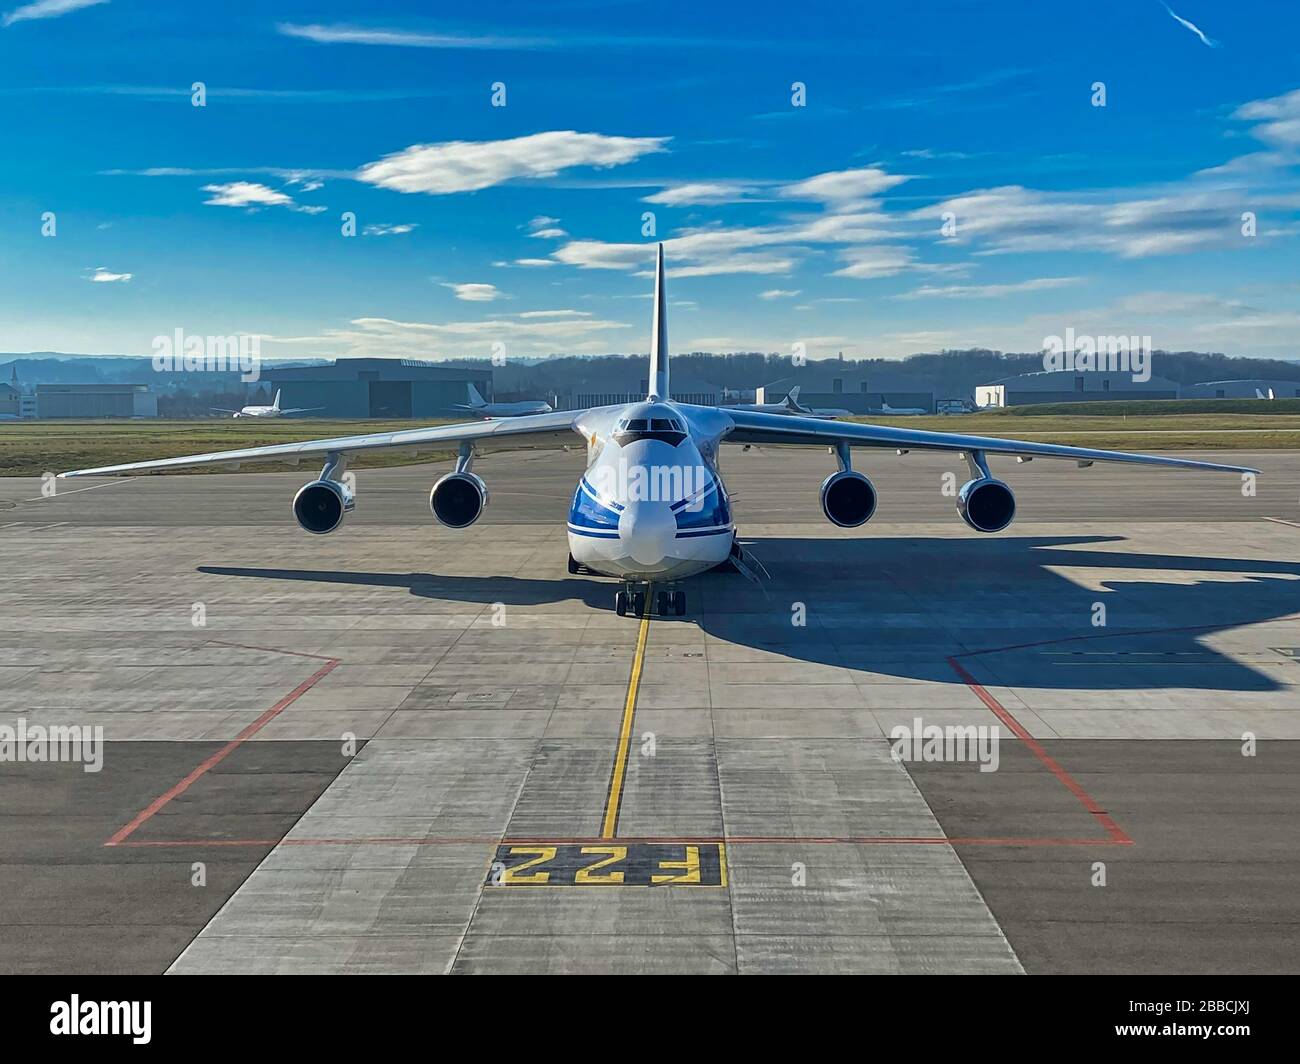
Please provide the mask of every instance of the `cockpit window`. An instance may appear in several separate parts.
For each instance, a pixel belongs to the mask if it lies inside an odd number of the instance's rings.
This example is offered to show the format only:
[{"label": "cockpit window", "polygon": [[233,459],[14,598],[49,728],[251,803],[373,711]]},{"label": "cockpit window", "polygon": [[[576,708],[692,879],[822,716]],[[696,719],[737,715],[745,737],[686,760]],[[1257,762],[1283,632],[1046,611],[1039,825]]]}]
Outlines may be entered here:
[{"label": "cockpit window", "polygon": [[677,418],[657,418],[629,418],[621,419],[616,426],[614,438],[617,443],[624,445],[641,439],[657,439],[675,446],[684,440],[686,435],[683,422]]}]

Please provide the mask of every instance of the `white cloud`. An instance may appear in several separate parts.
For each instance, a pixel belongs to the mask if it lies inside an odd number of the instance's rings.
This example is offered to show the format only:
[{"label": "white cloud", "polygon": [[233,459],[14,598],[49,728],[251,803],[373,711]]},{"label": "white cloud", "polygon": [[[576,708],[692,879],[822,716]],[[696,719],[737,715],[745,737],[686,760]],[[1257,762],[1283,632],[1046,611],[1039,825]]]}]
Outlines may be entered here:
[{"label": "white cloud", "polygon": [[236,207],[254,207],[291,205],[295,202],[290,196],[258,183],[239,181],[225,184],[215,184],[203,186],[202,191],[212,193],[212,198],[203,202],[208,205]]},{"label": "white cloud", "polygon": [[871,279],[895,275],[908,269],[914,264],[915,254],[911,248],[893,246],[847,248],[840,255],[848,264],[836,271],[832,275],[860,279]]},{"label": "white cloud", "polygon": [[1247,103],[1236,110],[1233,117],[1241,120],[1263,123],[1251,130],[1252,135],[1277,147],[1288,149],[1300,148],[1300,88],[1280,96]]},{"label": "white cloud", "polygon": [[565,230],[557,227],[538,229],[529,235],[534,238],[551,239],[562,239],[569,235]]},{"label": "white cloud", "polygon": [[926,286],[892,297],[897,300],[911,300],[934,297],[947,298],[993,298],[1019,293],[1056,289],[1082,283],[1082,277],[1046,277],[1011,283],[983,285]]},{"label": "white cloud", "polygon": [[409,233],[418,227],[418,223],[379,223],[367,225],[363,229],[363,236],[377,236],[400,235]]},{"label": "white cloud", "polygon": [[89,272],[87,279],[95,283],[125,283],[131,281],[133,277],[133,273],[115,273],[102,266],[95,268]]},{"label": "white cloud", "polygon": [[[762,228],[695,230],[663,242],[665,257],[673,262],[672,275],[677,278],[726,274],[785,274],[795,267],[796,259],[792,254],[779,250],[769,250],[764,246],[774,242],[770,233]],[[589,240],[574,240],[555,250],[553,257],[562,263],[586,269],[634,270],[648,274],[653,264],[653,244],[615,244]]]},{"label": "white cloud", "polygon": [[656,193],[644,197],[644,202],[667,206],[712,205],[735,203],[744,201],[753,186],[744,182],[702,182],[686,183],[669,186]]},{"label": "white cloud", "polygon": [[546,178],[568,168],[584,166],[605,168],[630,163],[644,155],[664,151],[667,137],[627,137],[569,131],[551,131],[506,140],[473,142],[457,141],[412,146],[362,167],[355,176],[363,182],[406,193],[441,195],[484,189],[518,178]]},{"label": "white cloud", "polygon": [[1171,18],[1196,35],[1206,47],[1215,48],[1219,47],[1219,42],[1210,38],[1197,26],[1193,23],[1181,17],[1172,10],[1167,3],[1162,3]]},{"label": "white cloud", "polygon": [[492,284],[484,283],[444,283],[443,286],[452,289],[457,299],[462,301],[479,302],[492,301],[502,297],[502,293]]},{"label": "white cloud", "polygon": [[958,228],[950,243],[983,242],[987,253],[1097,251],[1133,258],[1218,247],[1242,247],[1242,211],[1275,208],[1291,211],[1300,206],[1300,195],[1278,196],[1244,195],[1240,189],[1205,187],[1184,184],[1142,198],[1116,199],[1117,192],[1093,195],[1042,192],[1015,186],[979,190],[909,214],[916,221],[930,220],[937,232],[942,214],[952,212]]},{"label": "white cloud", "polygon": [[17,22],[52,18],[61,16],[85,8],[109,2],[109,0],[38,0],[36,2],[21,6],[3,16],[3,25],[10,26]]},{"label": "white cloud", "polygon": [[[867,169],[826,173],[782,187],[781,195],[818,203],[824,208],[822,213],[796,215],[778,224],[738,227],[702,227],[683,230],[663,243],[675,277],[739,274],[789,274],[809,253],[809,244],[866,244],[901,236],[899,222],[877,209],[865,196],[908,180],[876,168]],[[568,242],[552,254],[556,261],[586,269],[647,270],[647,244],[617,244],[581,239]]]},{"label": "white cloud", "polygon": [[344,355],[401,358],[487,357],[495,343],[506,343],[512,354],[592,353],[613,351],[617,346],[605,337],[609,333],[630,328],[627,323],[569,314],[537,317],[507,316],[479,321],[458,321],[437,323],[407,322],[383,318],[354,318],[346,329],[325,330],[322,335],[309,337],[272,337],[267,344],[310,345]]},{"label": "white cloud", "polygon": [[908,180],[908,176],[891,174],[877,167],[821,173],[807,179],[784,186],[780,190],[781,195],[789,198],[814,201],[835,205],[841,205],[874,197]]},{"label": "white cloud", "polygon": [[800,294],[799,290],[770,289],[760,293],[759,298],[770,301],[785,298],[793,298]]},{"label": "white cloud", "polygon": [[287,194],[259,183],[243,181],[202,186],[202,191],[212,193],[212,198],[205,200],[205,205],[245,208],[253,211],[272,206],[283,206],[292,211],[315,215],[323,212],[328,208],[320,205],[301,205]]},{"label": "white cloud", "polygon": [[556,261],[552,259],[530,258],[515,259],[513,265],[528,268],[540,268],[551,267],[557,265]]},{"label": "white cloud", "polygon": [[540,47],[552,42],[542,38],[511,38],[495,36],[474,36],[424,33],[398,30],[337,25],[279,23],[276,30],[282,35],[325,44],[346,44],[447,49],[467,49],[512,47],[519,48]]}]

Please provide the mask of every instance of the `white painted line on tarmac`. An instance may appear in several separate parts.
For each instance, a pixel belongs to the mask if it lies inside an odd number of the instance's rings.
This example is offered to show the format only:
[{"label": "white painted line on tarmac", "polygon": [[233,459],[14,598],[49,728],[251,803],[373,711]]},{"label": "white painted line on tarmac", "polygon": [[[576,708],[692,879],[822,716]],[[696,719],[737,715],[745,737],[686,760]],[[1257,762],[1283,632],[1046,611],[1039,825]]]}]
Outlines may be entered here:
[{"label": "white painted line on tarmac", "polygon": [[104,483],[96,484],[86,487],[64,491],[60,491],[53,495],[48,496],[44,495],[22,500],[20,502],[30,502],[63,497],[63,496],[130,482],[134,478],[125,477],[119,479],[108,481]]}]

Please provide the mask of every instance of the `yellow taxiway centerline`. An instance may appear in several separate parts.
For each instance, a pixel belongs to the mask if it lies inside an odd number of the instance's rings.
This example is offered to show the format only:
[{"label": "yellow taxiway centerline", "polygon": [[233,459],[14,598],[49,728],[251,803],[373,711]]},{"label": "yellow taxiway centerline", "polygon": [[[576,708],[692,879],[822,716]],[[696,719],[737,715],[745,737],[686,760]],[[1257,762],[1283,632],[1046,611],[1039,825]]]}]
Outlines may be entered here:
[{"label": "yellow taxiway centerline", "polygon": [[642,673],[650,623],[650,612],[653,590],[652,586],[647,586],[636,648],[627,690],[618,747],[614,764],[602,828],[602,838],[611,839],[615,837],[621,799],[625,778],[637,697]]}]

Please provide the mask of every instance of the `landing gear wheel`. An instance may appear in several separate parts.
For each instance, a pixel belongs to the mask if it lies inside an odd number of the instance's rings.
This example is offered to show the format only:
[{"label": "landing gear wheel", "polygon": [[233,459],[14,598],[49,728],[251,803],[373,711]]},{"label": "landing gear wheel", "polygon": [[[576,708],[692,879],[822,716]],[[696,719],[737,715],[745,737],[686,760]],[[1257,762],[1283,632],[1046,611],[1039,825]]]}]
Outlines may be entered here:
[{"label": "landing gear wheel", "polygon": [[629,597],[627,591],[617,591],[615,598],[615,609],[618,616],[622,617],[627,615],[629,606]]},{"label": "landing gear wheel", "polygon": [[646,592],[637,592],[632,595],[632,611],[636,616],[640,617],[644,615],[646,606]]},{"label": "landing gear wheel", "polygon": [[571,553],[568,556],[567,568],[570,575],[575,575],[581,572],[582,567],[576,561]]},{"label": "landing gear wheel", "polygon": [[659,616],[667,616],[670,612],[672,608],[670,604],[675,596],[665,591],[656,592],[655,610],[655,614]]}]

